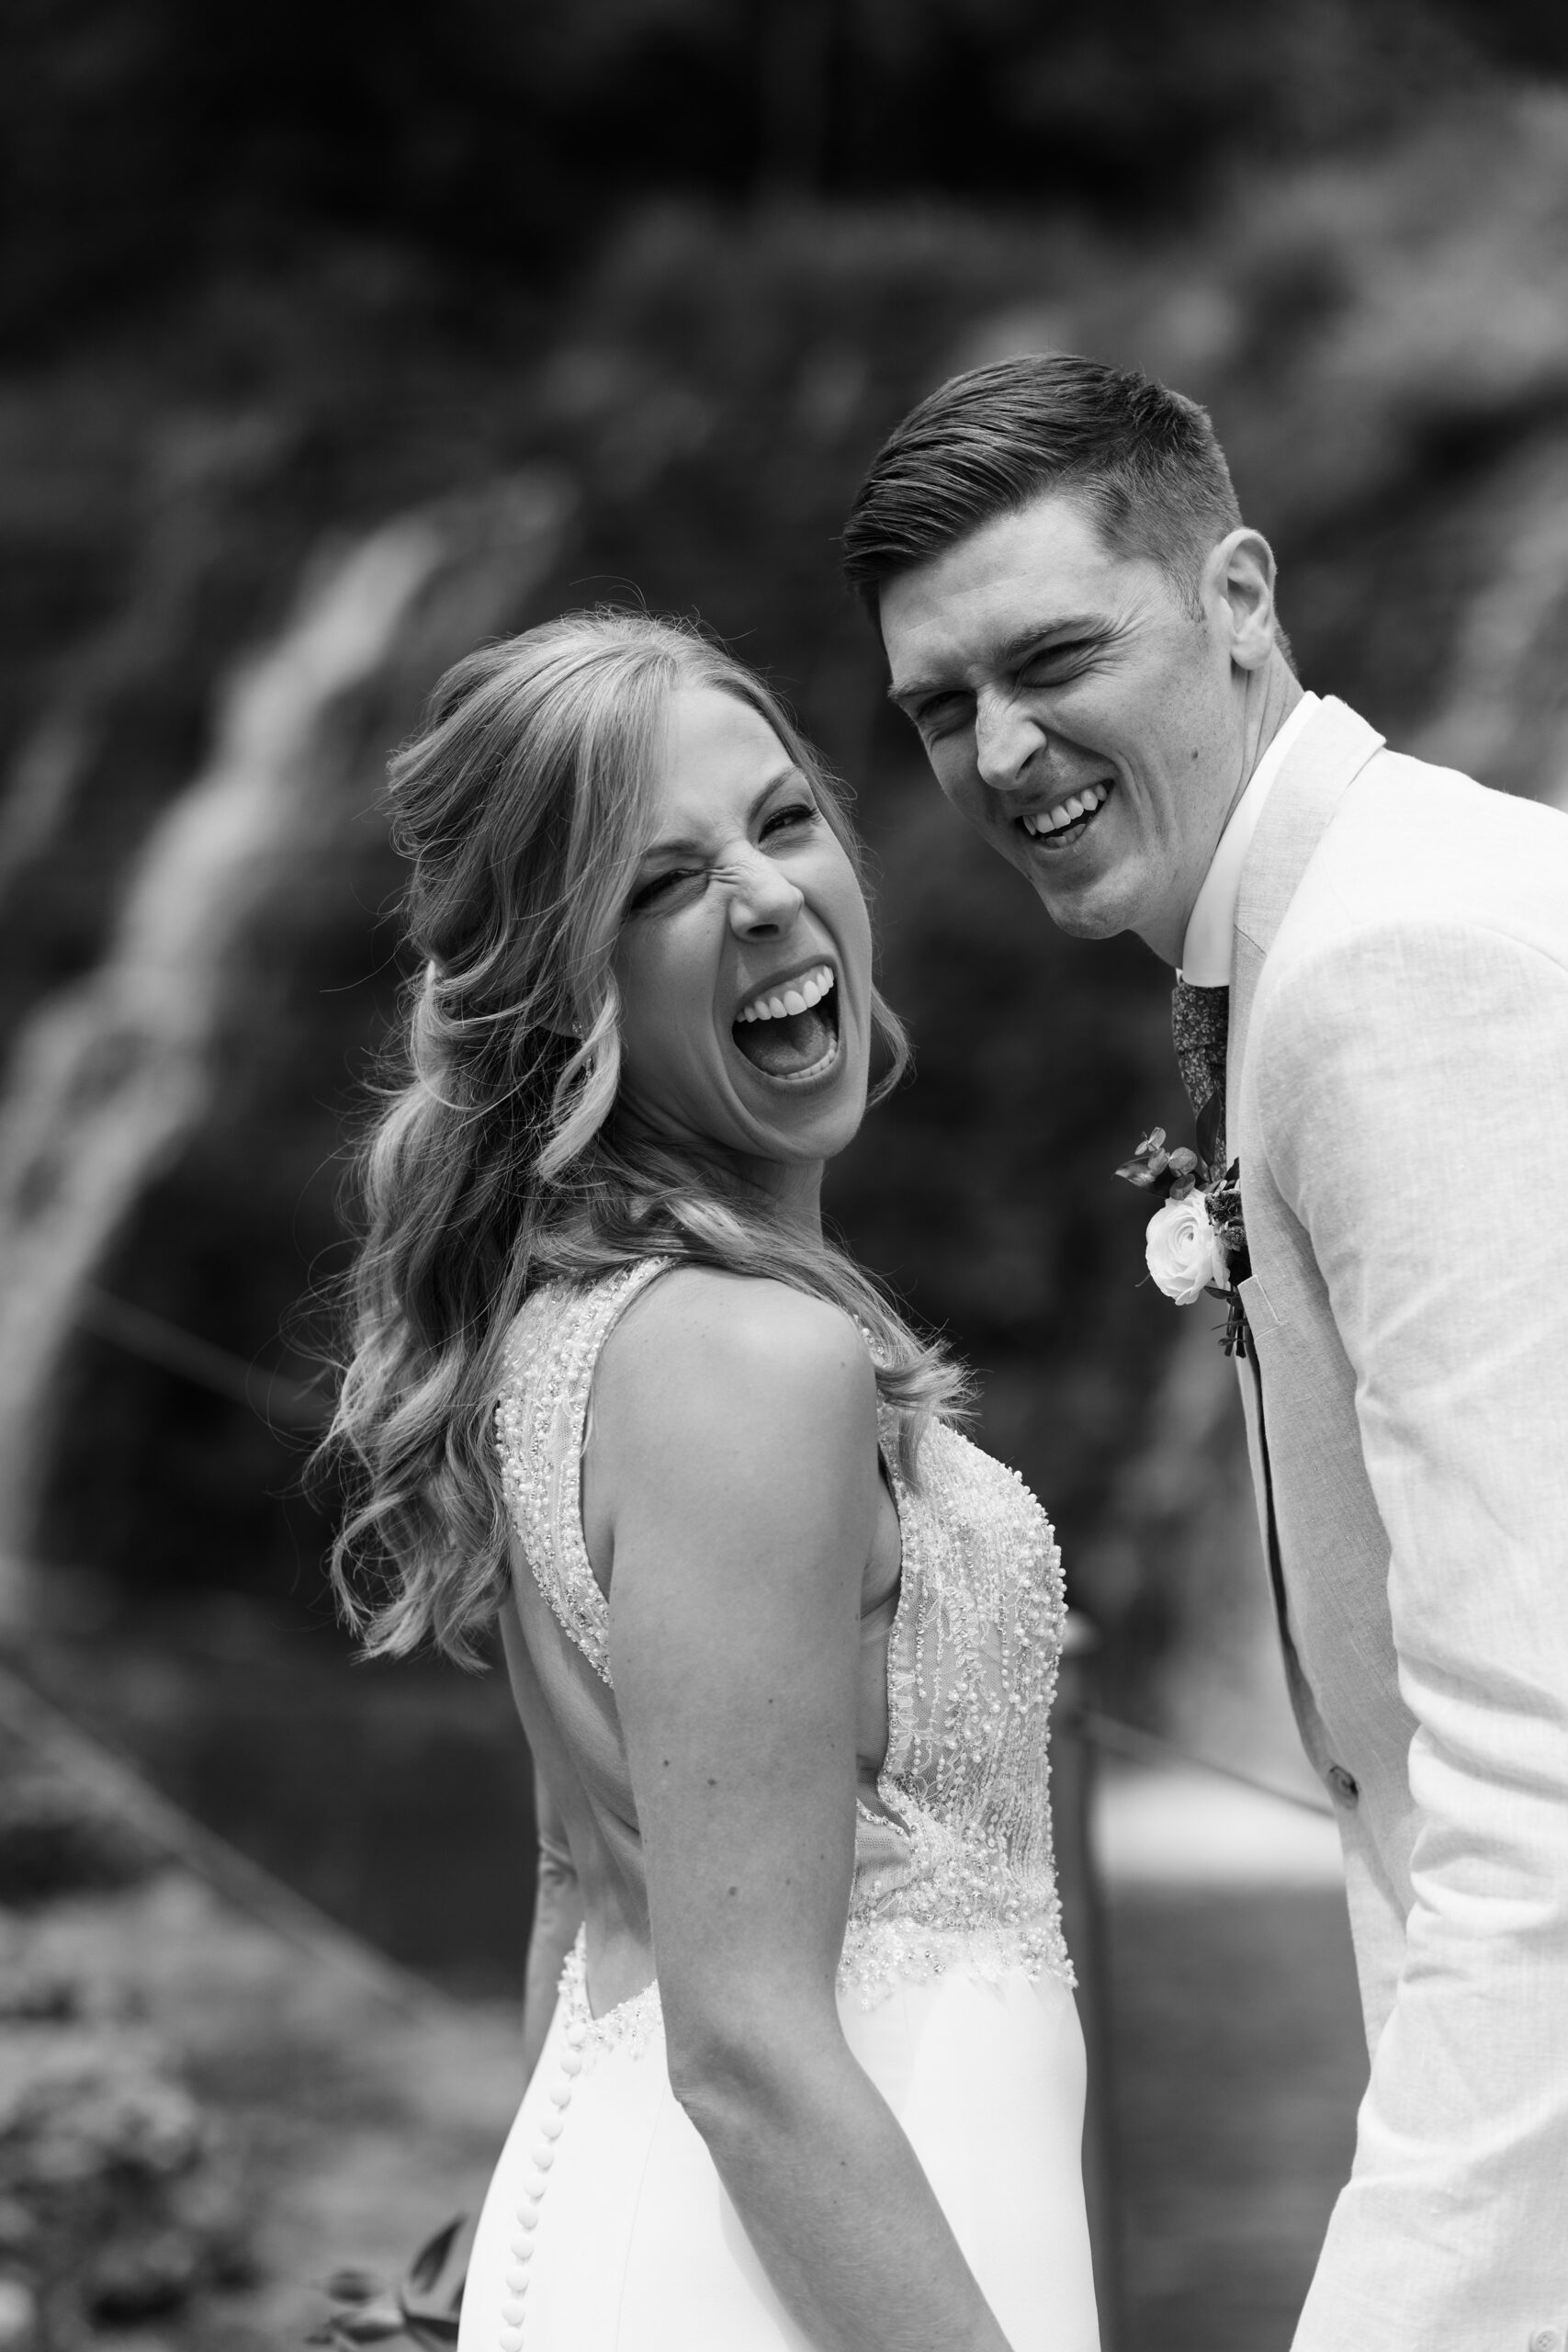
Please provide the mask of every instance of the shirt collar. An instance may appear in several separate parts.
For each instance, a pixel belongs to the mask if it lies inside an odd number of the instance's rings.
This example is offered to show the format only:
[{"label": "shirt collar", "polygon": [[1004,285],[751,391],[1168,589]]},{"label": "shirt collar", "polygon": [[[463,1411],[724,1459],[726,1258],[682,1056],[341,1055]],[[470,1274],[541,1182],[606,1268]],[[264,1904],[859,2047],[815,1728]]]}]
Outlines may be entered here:
[{"label": "shirt collar", "polygon": [[1304,693],[1264,751],[1229,819],[1195,902],[1186,932],[1179,977],[1197,987],[1230,985],[1234,924],[1245,858],[1269,793],[1291,749],[1321,705],[1315,693]]}]

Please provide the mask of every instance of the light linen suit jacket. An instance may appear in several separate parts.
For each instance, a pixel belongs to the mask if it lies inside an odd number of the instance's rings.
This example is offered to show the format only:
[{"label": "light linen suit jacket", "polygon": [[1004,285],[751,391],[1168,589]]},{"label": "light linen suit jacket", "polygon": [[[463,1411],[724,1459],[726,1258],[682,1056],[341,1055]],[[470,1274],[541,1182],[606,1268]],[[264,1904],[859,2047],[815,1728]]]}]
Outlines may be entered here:
[{"label": "light linen suit jacket", "polygon": [[[1560,2352],[1568,2337],[1568,818],[1396,753],[1344,704],[1327,700],[1291,752],[1263,813],[1242,875],[1234,945],[1226,1110],[1254,1271],[1243,1288],[1258,1354],[1282,1574],[1287,1672],[1304,1743],[1337,1808],[1371,2065],[1351,2178],[1337,2203],[1294,2352]],[[1251,1366],[1242,1383],[1261,1513],[1265,1487]]]}]

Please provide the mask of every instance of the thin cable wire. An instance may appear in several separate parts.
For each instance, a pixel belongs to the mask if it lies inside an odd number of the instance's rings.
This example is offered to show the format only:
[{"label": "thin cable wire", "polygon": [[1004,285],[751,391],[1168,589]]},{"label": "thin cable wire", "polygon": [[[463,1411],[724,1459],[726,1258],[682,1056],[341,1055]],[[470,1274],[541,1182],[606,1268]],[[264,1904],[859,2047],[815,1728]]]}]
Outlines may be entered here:
[{"label": "thin cable wire", "polygon": [[321,1431],[331,1418],[331,1405],[317,1389],[269,1373],[156,1314],[88,1283],[81,1287],[76,1318],[80,1327],[128,1352],[233,1402],[241,1403],[274,1426],[305,1431]]},{"label": "thin cable wire", "polygon": [[0,1723],[68,1778],[139,1831],[148,1841],[296,1947],[355,1979],[366,1989],[404,2012],[430,2018],[446,2012],[446,1999],[437,1989],[375,1951],[149,1784],[135,1768],[4,1665],[0,1665]]},{"label": "thin cable wire", "polygon": [[1288,1790],[1228,1764],[1190,1749],[1089,1707],[1074,1707],[1066,1713],[1091,1743],[1133,1760],[1151,1763],[1168,1770],[1182,1766],[1198,1769],[1274,1801],[1326,1819],[1334,1819],[1332,1807],[1303,1793]]}]

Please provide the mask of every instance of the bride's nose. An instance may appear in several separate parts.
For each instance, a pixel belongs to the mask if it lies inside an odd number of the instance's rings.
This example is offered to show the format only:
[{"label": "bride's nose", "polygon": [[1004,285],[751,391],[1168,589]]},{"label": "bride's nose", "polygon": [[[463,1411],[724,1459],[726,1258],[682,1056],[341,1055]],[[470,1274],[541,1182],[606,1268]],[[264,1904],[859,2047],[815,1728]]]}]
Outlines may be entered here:
[{"label": "bride's nose", "polygon": [[805,904],[804,894],[774,861],[754,849],[737,863],[729,898],[729,922],[739,936],[751,936],[788,928]]}]

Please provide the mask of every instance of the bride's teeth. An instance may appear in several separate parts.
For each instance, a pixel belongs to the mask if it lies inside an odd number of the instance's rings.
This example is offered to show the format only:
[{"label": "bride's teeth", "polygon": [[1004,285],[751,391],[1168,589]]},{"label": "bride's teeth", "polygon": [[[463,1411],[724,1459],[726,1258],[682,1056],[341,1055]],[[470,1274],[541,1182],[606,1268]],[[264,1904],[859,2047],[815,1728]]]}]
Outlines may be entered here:
[{"label": "bride's teeth", "polygon": [[1073,796],[1065,805],[1065,813],[1071,820],[1075,820],[1084,814],[1085,804],[1078,797]]},{"label": "bride's teeth", "polygon": [[741,1008],[736,1018],[741,1023],[796,1016],[821,1002],[832,990],[835,984],[831,967],[818,967],[782,991],[767,997],[758,997]]}]

